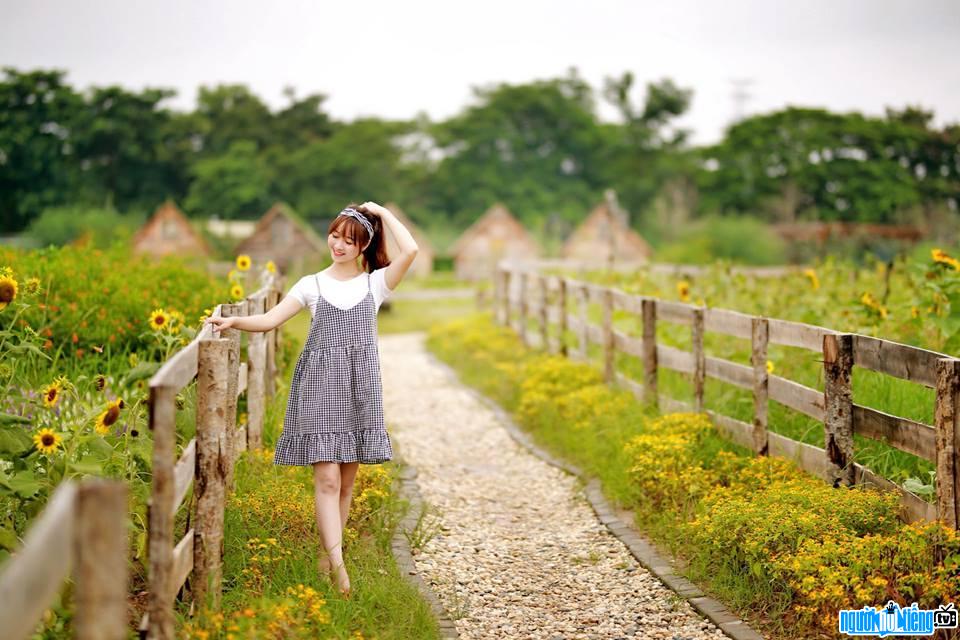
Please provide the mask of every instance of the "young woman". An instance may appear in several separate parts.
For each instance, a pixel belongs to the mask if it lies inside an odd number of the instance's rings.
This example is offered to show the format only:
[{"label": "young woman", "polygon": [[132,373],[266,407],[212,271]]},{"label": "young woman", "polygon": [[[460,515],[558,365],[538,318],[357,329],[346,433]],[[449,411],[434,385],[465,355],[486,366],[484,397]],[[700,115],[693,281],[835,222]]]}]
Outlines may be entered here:
[{"label": "young woman", "polygon": [[[282,433],[276,445],[274,464],[312,466],[314,471],[316,517],[324,552],[320,558],[320,570],[333,573],[336,584],[345,598],[350,596],[350,581],[344,562],[341,544],[359,464],[380,464],[393,458],[392,446],[384,424],[376,315],[381,304],[398,286],[417,254],[419,248],[409,232],[389,210],[373,202],[345,207],[329,226],[327,242],[333,262],[326,270],[300,278],[280,303],[265,314],[243,317],[211,318],[207,320],[217,331],[230,328],[248,331],[268,331],[284,323],[306,306],[313,316],[306,343],[294,369]],[[399,253],[389,261],[383,231],[388,227],[399,244]]]}]

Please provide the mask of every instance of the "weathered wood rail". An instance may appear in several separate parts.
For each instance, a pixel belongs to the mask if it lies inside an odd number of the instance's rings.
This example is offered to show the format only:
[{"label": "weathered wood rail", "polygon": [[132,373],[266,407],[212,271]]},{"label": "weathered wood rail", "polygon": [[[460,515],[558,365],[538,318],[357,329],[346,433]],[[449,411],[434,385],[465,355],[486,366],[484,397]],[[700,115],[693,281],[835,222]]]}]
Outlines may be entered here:
[{"label": "weathered wood rail", "polygon": [[0,635],[11,640],[30,638],[50,602],[62,587],[63,582],[72,572],[75,598],[74,635],[79,640],[119,640],[127,637],[128,557],[128,490],[123,481],[88,479],[80,482],[69,480],[60,483],[51,496],[43,511],[31,525],[20,549],[5,565],[0,580]]},{"label": "weathered wood rail", "polygon": [[[275,390],[277,331],[249,334],[246,362],[241,362],[241,331],[227,329],[220,337],[206,324],[193,341],[165,362],[150,381],[150,408],[149,423],[153,438],[152,481],[148,523],[149,570],[147,611],[140,624],[141,638],[170,640],[174,639],[174,600],[189,578],[193,604],[220,608],[225,503],[233,485],[233,468],[241,451],[260,448],[266,403]],[[230,317],[263,313],[277,304],[282,296],[281,283],[277,276],[265,272],[261,289],[239,303],[217,305],[212,316]],[[196,436],[184,446],[179,459],[175,459],[177,394],[196,379]],[[174,543],[174,521],[192,485],[194,490],[186,533]],[[246,391],[247,423],[237,425],[237,397]]]},{"label": "weathered wood rail", "polygon": [[[631,390],[637,397],[671,410],[704,411],[704,384],[707,377],[752,391],[755,400],[752,424],[709,410],[705,411],[729,438],[761,455],[771,454],[794,458],[801,467],[836,486],[865,483],[899,493],[904,521],[940,519],[950,527],[960,527],[960,360],[947,355],[863,335],[837,332],[823,327],[629,294],[617,289],[554,275],[545,275],[518,265],[500,264],[495,275],[495,315],[498,323],[514,328],[526,344],[579,360],[588,360],[590,344],[600,345],[605,380]],[[852,402],[851,375],[854,365],[936,389],[934,426],[878,411]],[[936,463],[936,501],[934,505],[854,462],[854,432]],[[766,371],[768,344],[802,348],[823,356],[825,383],[823,392]],[[769,399],[824,423],[824,448],[819,448],[767,430]],[[705,354],[703,339],[707,331],[752,341],[751,366]],[[682,402],[657,393],[657,372],[660,367],[690,375],[693,387],[694,403]],[[689,325],[693,350],[687,351],[656,343],[656,322]],[[613,327],[613,311],[632,313],[642,324],[641,338],[632,337]],[[635,381],[615,368],[617,352],[641,359],[643,366],[643,381]],[[588,305],[599,304],[602,318],[600,325],[588,323]],[[577,336],[572,349],[566,344],[568,331]]]}]

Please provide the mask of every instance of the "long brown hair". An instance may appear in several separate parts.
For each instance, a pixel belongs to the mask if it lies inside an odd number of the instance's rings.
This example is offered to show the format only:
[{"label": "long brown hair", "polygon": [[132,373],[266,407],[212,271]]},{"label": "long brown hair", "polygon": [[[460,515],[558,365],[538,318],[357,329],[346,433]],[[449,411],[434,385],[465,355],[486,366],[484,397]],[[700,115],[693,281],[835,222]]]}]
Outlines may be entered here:
[{"label": "long brown hair", "polygon": [[[352,203],[347,205],[347,208],[352,208],[361,214],[371,225],[374,231],[373,240],[361,254],[363,271],[370,272],[389,265],[390,261],[388,257],[383,225],[380,217],[369,213],[366,208],[361,205]],[[363,224],[351,217],[342,217],[338,216],[329,224],[328,235],[339,229],[361,247],[367,244],[369,239],[369,234]]]}]

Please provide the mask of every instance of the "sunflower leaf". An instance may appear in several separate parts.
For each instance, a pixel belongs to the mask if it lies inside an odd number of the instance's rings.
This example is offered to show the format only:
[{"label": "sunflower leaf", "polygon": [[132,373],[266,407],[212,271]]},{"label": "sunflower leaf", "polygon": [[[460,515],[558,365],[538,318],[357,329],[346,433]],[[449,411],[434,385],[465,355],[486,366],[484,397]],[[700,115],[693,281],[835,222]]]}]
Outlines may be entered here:
[{"label": "sunflower leaf", "polygon": [[42,487],[42,483],[35,478],[32,472],[21,472],[8,477],[0,474],[0,488],[5,489],[23,499],[28,499],[33,497],[39,492]]},{"label": "sunflower leaf", "polygon": [[31,419],[27,417],[14,414],[0,413],[0,426],[3,426],[11,424],[27,424],[31,423]]},{"label": "sunflower leaf", "polygon": [[32,448],[33,444],[31,437],[19,426],[12,426],[0,423],[0,454],[16,454],[28,449]]}]

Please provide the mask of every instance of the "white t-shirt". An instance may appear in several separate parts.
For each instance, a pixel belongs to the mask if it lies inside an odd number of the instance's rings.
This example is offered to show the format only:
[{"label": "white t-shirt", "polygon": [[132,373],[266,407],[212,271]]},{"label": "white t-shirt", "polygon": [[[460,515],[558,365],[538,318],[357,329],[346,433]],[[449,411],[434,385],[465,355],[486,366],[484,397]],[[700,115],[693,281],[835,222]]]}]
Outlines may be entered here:
[{"label": "white t-shirt", "polygon": [[384,275],[386,266],[369,273],[363,273],[349,280],[341,281],[321,272],[304,276],[286,294],[294,297],[314,315],[316,304],[318,300],[318,282],[320,293],[327,302],[340,309],[347,310],[360,303],[367,293],[367,282],[368,278],[376,309],[378,311],[384,299],[388,298],[393,293],[386,285]]}]

